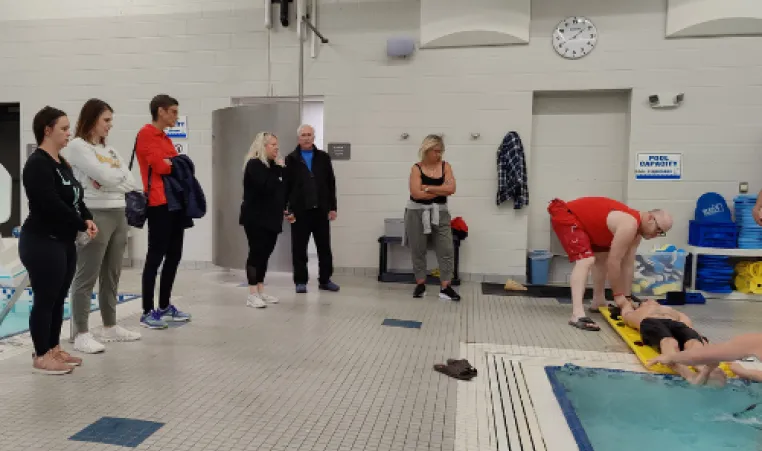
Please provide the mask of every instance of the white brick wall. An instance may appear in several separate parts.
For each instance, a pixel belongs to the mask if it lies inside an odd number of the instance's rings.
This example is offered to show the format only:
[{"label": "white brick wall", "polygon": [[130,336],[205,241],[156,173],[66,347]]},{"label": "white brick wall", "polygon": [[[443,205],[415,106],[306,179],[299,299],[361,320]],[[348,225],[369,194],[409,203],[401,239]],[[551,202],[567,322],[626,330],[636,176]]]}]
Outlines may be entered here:
[{"label": "white brick wall", "polygon": [[[759,38],[664,40],[664,1],[534,0],[533,17],[531,43],[523,47],[421,50],[409,61],[388,61],[385,56],[385,39],[397,35],[418,36],[419,5],[417,1],[384,2],[321,2],[320,29],[332,40],[306,68],[306,94],[325,95],[325,141],[352,141],[352,162],[336,162],[340,196],[340,215],[334,227],[335,265],[345,267],[374,267],[377,263],[377,237],[383,230],[383,217],[400,216],[406,197],[406,177],[423,135],[443,131],[459,186],[451,208],[468,221],[472,233],[462,249],[462,272],[498,274],[523,274],[527,233],[527,212],[495,207],[495,149],[505,132],[516,129],[525,141],[531,162],[532,92],[541,90],[633,89],[629,166],[638,151],[683,151],[686,177],[682,182],[627,182],[628,199],[634,207],[665,207],[675,212],[676,226],[670,241],[684,244],[695,197],[710,189],[732,197],[739,181],[749,181],[752,191],[762,188],[758,154],[762,97]],[[158,91],[176,95],[190,123],[190,143],[202,186],[211,191],[211,110],[228,105],[232,96],[263,96],[268,92],[262,13],[256,1],[109,0],[56,2],[0,0],[0,18],[15,20],[0,24],[0,101],[21,101],[26,142],[31,142],[30,122],[35,111],[47,103],[64,108],[74,117],[87,97],[98,96],[108,100],[118,112],[112,141],[125,155],[131,148],[135,131],[148,119],[147,102]],[[550,44],[551,29],[563,16],[580,14],[590,17],[600,29],[599,48],[581,61],[566,61],[553,54]],[[273,84],[276,95],[296,95],[298,52],[294,32],[276,29],[273,34]],[[211,220],[206,218],[188,234],[185,255],[188,260],[211,260]],[[654,111],[647,106],[647,95],[672,90],[686,93],[684,106],[674,111]],[[469,140],[471,131],[482,134],[478,141]],[[403,131],[410,134],[408,142],[398,139]]]}]

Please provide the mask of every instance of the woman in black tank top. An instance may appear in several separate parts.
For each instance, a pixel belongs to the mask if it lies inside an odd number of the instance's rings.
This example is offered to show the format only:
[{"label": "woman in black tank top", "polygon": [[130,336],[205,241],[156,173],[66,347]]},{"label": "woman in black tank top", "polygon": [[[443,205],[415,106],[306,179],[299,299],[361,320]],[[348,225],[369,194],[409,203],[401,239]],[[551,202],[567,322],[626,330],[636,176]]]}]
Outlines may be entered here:
[{"label": "woman in black tank top", "polygon": [[410,198],[405,214],[405,228],[406,240],[410,248],[416,284],[413,296],[419,298],[425,294],[427,277],[426,258],[429,236],[433,240],[439,266],[441,289],[438,297],[459,302],[460,296],[450,287],[454,269],[454,249],[450,222],[451,218],[447,208],[447,198],[456,192],[455,180],[451,166],[443,160],[444,146],[442,138],[436,135],[429,135],[424,140],[419,151],[419,162],[411,167],[409,184]]},{"label": "woman in black tank top", "polygon": [[[445,181],[446,163],[442,160],[441,167],[441,177],[431,177],[425,174],[420,163],[415,163],[420,172],[422,187],[430,187],[435,186],[439,187],[443,186]],[[443,195],[437,196],[431,199],[416,199],[411,195],[410,199],[415,202],[427,205],[435,203],[438,204],[447,204],[447,196]]]}]

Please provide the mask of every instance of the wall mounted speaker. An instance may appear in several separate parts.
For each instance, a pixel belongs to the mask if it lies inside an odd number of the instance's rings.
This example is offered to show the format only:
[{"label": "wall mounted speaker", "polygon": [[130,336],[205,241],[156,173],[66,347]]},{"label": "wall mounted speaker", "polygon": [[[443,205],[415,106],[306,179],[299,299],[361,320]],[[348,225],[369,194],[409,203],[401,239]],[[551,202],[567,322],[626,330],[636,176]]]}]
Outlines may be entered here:
[{"label": "wall mounted speaker", "polygon": [[415,50],[415,42],[412,38],[404,37],[396,37],[387,39],[387,55],[392,58],[406,58],[413,54]]}]

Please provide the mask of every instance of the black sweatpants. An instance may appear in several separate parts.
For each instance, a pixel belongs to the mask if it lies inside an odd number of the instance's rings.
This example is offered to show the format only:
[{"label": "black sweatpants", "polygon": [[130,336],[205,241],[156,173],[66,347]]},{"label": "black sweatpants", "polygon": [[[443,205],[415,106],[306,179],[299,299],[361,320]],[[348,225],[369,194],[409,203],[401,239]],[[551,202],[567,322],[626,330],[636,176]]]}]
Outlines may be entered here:
[{"label": "black sweatpants", "polygon": [[22,231],[19,241],[19,256],[28,273],[33,294],[33,306],[30,314],[29,325],[36,355],[42,357],[50,350],[59,345],[64,313],[64,303],[71,285],[76,269],[77,254],[74,242],[63,242],[47,236],[30,232]]},{"label": "black sweatpants", "polygon": [[272,231],[261,227],[250,225],[244,225],[244,227],[247,238],[249,249],[246,268],[248,284],[253,286],[264,282],[269,259],[273,251],[277,241],[278,233]]},{"label": "black sweatpants", "polygon": [[333,267],[330,234],[330,222],[328,218],[328,213],[318,209],[313,209],[295,214],[296,222],[291,225],[293,280],[295,284],[307,284],[309,277],[307,265],[308,261],[308,247],[310,236],[313,236],[317,250],[319,262],[319,283],[323,284],[329,282],[333,273]]},{"label": "black sweatpants", "polygon": [[142,276],[142,293],[144,314],[155,309],[154,296],[156,280],[159,267],[162,266],[159,296],[159,308],[164,309],[168,308],[177,271],[182,255],[185,226],[187,219],[181,211],[170,212],[167,205],[149,207],[147,211],[148,239],[148,249]]}]

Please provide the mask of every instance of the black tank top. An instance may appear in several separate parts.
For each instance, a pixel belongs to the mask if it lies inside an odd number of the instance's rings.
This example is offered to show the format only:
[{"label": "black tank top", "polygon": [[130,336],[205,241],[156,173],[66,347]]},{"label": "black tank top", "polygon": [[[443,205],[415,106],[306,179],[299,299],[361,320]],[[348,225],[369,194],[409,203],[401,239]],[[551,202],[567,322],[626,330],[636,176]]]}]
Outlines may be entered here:
[{"label": "black tank top", "polygon": [[[445,176],[445,163],[443,160],[442,165],[442,176],[439,178],[432,178],[425,175],[420,164],[416,164],[416,165],[421,173],[422,185],[427,186],[441,186],[444,184]],[[414,202],[421,204],[428,205],[436,203],[437,204],[447,204],[447,196],[439,196],[429,200],[414,199],[411,195],[410,199]]]}]

